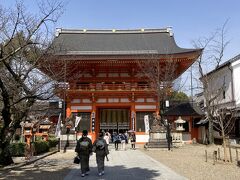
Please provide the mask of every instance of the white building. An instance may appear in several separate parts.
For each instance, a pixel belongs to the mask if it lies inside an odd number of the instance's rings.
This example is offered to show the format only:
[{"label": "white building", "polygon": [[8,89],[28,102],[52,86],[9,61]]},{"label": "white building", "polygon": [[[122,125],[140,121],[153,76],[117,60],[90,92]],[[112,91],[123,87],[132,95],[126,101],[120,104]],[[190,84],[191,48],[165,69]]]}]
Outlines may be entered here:
[{"label": "white building", "polygon": [[240,54],[235,57],[229,60],[221,65],[216,69],[208,73],[205,77],[207,77],[208,83],[208,94],[209,94],[211,98],[216,97],[217,97],[211,105],[213,105],[216,107],[221,108],[236,109],[234,116],[236,116],[236,122],[234,128],[233,133],[236,138],[240,138]]}]

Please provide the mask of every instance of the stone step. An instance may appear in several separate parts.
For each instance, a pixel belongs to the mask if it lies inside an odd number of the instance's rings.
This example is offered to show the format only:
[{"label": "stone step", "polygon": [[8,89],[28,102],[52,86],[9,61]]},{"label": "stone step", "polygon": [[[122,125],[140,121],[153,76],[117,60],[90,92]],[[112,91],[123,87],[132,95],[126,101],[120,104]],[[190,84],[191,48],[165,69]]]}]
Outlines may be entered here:
[{"label": "stone step", "polygon": [[[160,141],[153,141],[149,142],[144,145],[145,148],[168,148],[168,144],[167,140],[164,140]],[[172,145],[169,146],[172,147]]]},{"label": "stone step", "polygon": [[150,139],[148,143],[167,143],[167,139]]},{"label": "stone step", "polygon": [[167,143],[166,145],[160,144],[162,145],[158,144],[160,145],[146,145],[143,147],[148,148],[168,148],[168,147]]}]

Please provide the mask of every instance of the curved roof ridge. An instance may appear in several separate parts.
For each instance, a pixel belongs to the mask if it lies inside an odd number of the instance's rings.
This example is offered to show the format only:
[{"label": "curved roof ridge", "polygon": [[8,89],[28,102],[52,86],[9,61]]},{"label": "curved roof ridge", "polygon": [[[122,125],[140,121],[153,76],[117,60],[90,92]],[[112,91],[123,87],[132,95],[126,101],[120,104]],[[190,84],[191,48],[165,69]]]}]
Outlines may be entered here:
[{"label": "curved roof ridge", "polygon": [[168,27],[164,28],[151,28],[129,29],[72,29],[56,28],[56,36],[57,36],[61,33],[70,33],[68,34],[75,33],[100,33],[98,34],[105,33],[129,33],[127,34],[134,33],[168,33],[172,34],[172,27]]}]

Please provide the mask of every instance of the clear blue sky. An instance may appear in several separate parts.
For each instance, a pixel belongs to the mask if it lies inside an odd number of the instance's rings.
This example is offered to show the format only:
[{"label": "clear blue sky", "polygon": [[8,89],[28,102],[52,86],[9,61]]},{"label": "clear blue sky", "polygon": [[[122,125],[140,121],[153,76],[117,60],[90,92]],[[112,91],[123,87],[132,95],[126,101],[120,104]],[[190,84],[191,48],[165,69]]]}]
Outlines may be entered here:
[{"label": "clear blue sky", "polygon": [[[227,26],[227,40],[230,40],[230,43],[225,51],[224,59],[227,60],[235,56],[240,53],[240,0],[173,0],[169,1],[165,0],[63,0],[66,4],[64,13],[60,18],[55,27],[82,29],[124,29],[147,28],[163,28],[168,26],[172,26],[177,44],[181,47],[192,48],[192,41],[203,37],[207,37],[217,29],[222,27],[226,20],[229,20]],[[41,0],[22,0],[25,4],[30,12],[37,12],[37,2]],[[0,0],[0,4],[6,7],[13,6],[15,1],[13,0]]]},{"label": "clear blue sky", "polygon": [[[227,38],[231,41],[225,53],[225,58],[228,59],[240,53],[240,0],[173,0],[169,1],[163,0],[62,0],[66,3],[64,14],[62,15],[57,23],[56,27],[69,28],[92,29],[122,29],[145,28],[163,28],[168,26],[172,26],[178,46],[188,48],[192,47],[192,41],[204,36],[208,36],[218,28],[222,26],[227,19],[229,19],[227,26],[228,31]],[[22,0],[30,11],[35,12],[37,11],[36,0]],[[16,0],[0,0],[0,4],[6,7],[13,6]]]}]

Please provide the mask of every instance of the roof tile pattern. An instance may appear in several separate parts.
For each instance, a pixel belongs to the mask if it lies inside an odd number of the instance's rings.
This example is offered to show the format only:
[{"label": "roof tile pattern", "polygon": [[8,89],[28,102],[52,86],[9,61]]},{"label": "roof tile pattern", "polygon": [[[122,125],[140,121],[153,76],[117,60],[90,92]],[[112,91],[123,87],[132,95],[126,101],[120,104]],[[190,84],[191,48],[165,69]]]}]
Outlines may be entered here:
[{"label": "roof tile pattern", "polygon": [[178,47],[172,34],[168,29],[152,30],[145,30],[133,31],[129,30],[123,31],[91,31],[69,30],[60,30],[54,40],[54,46],[56,50],[57,54],[64,55],[119,55],[150,54],[161,54],[161,55],[182,53],[196,51],[196,49],[186,49]]}]

